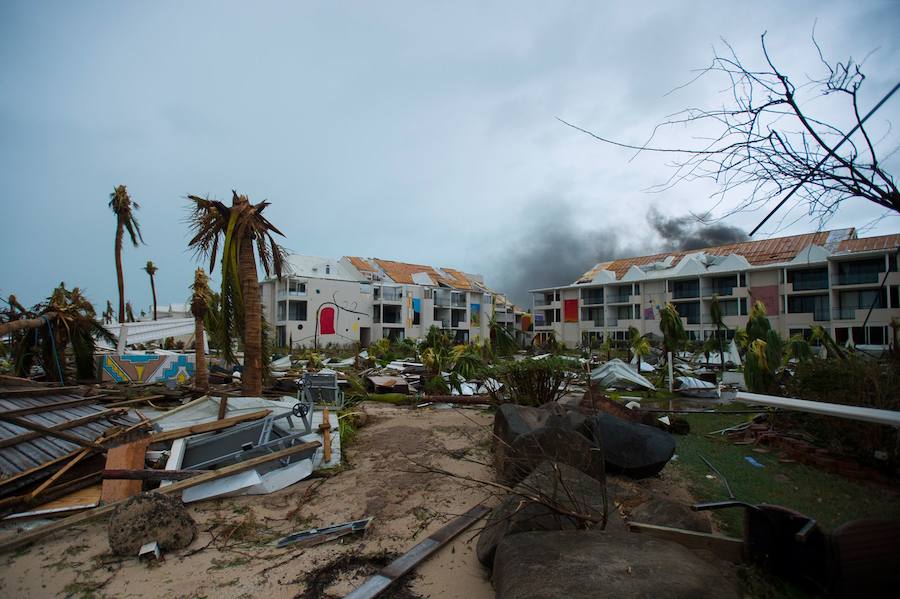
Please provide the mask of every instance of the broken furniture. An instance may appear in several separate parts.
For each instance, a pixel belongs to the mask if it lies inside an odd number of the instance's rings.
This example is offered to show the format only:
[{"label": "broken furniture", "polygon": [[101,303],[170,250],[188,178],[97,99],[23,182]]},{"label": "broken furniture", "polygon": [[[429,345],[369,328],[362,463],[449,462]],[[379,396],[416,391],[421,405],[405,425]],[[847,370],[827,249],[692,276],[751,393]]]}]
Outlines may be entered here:
[{"label": "broken furniture", "polygon": [[[302,442],[311,432],[310,420],[303,415],[304,430],[293,432],[293,411],[277,415],[270,415],[260,420],[242,423],[217,433],[209,433],[176,440],[166,467],[171,470],[190,469],[197,470],[214,469],[275,452]],[[315,453],[314,447],[305,452],[280,459],[230,477],[194,487],[183,494],[185,503],[213,497],[243,493],[256,494],[273,492],[309,476],[313,470],[312,458]]]}]

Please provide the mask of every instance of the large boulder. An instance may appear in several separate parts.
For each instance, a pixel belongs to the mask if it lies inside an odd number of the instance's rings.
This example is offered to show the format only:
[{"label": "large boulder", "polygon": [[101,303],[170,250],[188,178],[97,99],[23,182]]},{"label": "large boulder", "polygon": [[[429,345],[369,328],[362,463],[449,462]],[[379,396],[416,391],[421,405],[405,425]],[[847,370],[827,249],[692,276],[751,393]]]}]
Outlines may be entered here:
[{"label": "large boulder", "polygon": [[533,470],[531,474],[514,488],[514,493],[507,495],[491,513],[485,526],[478,538],[476,552],[479,560],[486,566],[491,567],[497,546],[505,537],[527,531],[546,531],[587,528],[597,525],[593,521],[563,514],[559,510],[586,515],[596,520],[601,520],[604,512],[604,484],[565,464],[544,461]]},{"label": "large boulder", "polygon": [[500,481],[511,485],[517,483],[530,473],[536,465],[545,460],[550,460],[567,464],[593,476],[602,477],[602,464],[596,452],[590,451],[596,446],[580,432],[585,429],[585,417],[575,412],[566,410],[557,404],[548,404],[539,408],[505,404],[496,413],[494,425],[494,462]]},{"label": "large boulder", "polygon": [[629,520],[635,522],[682,529],[705,533],[712,533],[709,520],[706,512],[696,512],[686,505],[666,499],[653,498],[634,508],[631,512]]},{"label": "large boulder", "polygon": [[675,442],[670,434],[653,427],[627,421],[605,413],[600,413],[585,420],[585,431],[589,439],[602,446],[607,472],[620,473],[633,478],[644,478],[655,475],[668,463],[675,451]]},{"label": "large boulder", "polygon": [[108,539],[111,550],[118,555],[136,556],[142,545],[151,542],[157,542],[161,550],[176,550],[189,546],[197,532],[196,524],[181,501],[176,498],[156,493],[147,493],[133,497],[116,507],[109,519],[108,528]]},{"label": "large boulder", "polygon": [[668,598],[713,599],[738,597],[735,580],[725,577],[714,561],[706,561],[681,545],[638,534],[614,535],[598,531],[557,531],[553,532],[525,532],[504,538],[497,549],[494,564],[493,581],[497,599],[555,599],[559,597]]}]

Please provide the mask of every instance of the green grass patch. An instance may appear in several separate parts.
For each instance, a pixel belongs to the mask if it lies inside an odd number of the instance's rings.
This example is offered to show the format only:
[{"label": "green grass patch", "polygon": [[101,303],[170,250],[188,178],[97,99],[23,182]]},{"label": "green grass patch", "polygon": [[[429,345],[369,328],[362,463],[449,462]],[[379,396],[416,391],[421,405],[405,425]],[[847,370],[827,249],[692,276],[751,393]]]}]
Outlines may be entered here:
[{"label": "green grass patch", "polygon": [[[900,501],[887,489],[879,485],[856,481],[797,463],[779,463],[777,450],[761,453],[752,451],[753,445],[734,445],[721,436],[710,436],[705,433],[746,422],[752,414],[683,414],[691,426],[691,434],[676,437],[678,459],[672,464],[686,480],[695,497],[700,501],[724,500],[729,497],[720,479],[708,479],[707,474],[713,474],[699,456],[705,456],[728,480],[736,498],[747,502],[776,504],[791,508],[814,518],[828,531],[844,523],[858,518],[875,517],[900,519]],[[713,512],[727,535],[742,536],[742,510],[732,508]],[[734,403],[720,407],[722,411],[748,409],[744,405]],[[751,456],[765,467],[757,468],[746,461],[744,456]]]}]

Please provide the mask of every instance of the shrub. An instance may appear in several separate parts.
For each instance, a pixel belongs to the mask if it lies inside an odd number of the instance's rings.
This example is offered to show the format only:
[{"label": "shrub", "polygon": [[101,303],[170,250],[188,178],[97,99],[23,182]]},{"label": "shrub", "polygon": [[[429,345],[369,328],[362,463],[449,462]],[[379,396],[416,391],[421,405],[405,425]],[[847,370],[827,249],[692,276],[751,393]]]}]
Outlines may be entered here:
[{"label": "shrub", "polygon": [[[889,410],[900,410],[900,372],[892,362],[877,361],[855,354],[849,354],[846,359],[834,358],[804,361],[796,365],[795,373],[788,385],[788,394],[802,399]],[[889,465],[900,466],[900,441],[897,430],[887,426],[838,418],[806,414],[790,413],[782,417],[813,437],[817,443],[835,452],[851,455],[870,462],[876,450],[887,452]]]},{"label": "shrub", "polygon": [[503,383],[503,387],[500,392],[492,392],[495,400],[512,402],[520,405],[537,406],[556,400],[563,394],[566,381],[566,369],[567,365],[564,360],[556,357],[550,357],[540,360],[508,361],[487,369],[487,375]]}]

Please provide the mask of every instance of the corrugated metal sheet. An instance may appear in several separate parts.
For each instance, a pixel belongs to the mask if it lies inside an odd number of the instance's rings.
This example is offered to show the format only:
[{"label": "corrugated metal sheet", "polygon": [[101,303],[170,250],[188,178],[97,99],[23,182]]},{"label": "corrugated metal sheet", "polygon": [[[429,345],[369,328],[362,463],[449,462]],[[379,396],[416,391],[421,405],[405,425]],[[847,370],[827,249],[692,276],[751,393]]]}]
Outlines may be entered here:
[{"label": "corrugated metal sheet", "polygon": [[[42,434],[42,436],[6,447],[0,448],[0,476],[10,476],[29,470],[79,449],[77,444],[49,435]],[[97,403],[49,410],[38,413],[19,416],[25,420],[47,427],[51,427],[101,412],[106,409],[101,403]],[[132,411],[89,422],[65,430],[86,440],[94,441],[108,429],[115,426],[130,426],[140,421]],[[79,395],[70,394],[13,397],[0,397],[0,412],[40,406],[73,400],[82,399]],[[29,433],[31,431],[11,423],[0,421],[0,441]],[[10,391],[23,389],[23,387],[0,387],[0,391]]]},{"label": "corrugated metal sheet", "polygon": [[889,235],[879,236],[857,239],[850,239],[842,241],[838,247],[838,252],[859,252],[881,250],[888,250],[900,247],[900,234],[893,234]]}]

